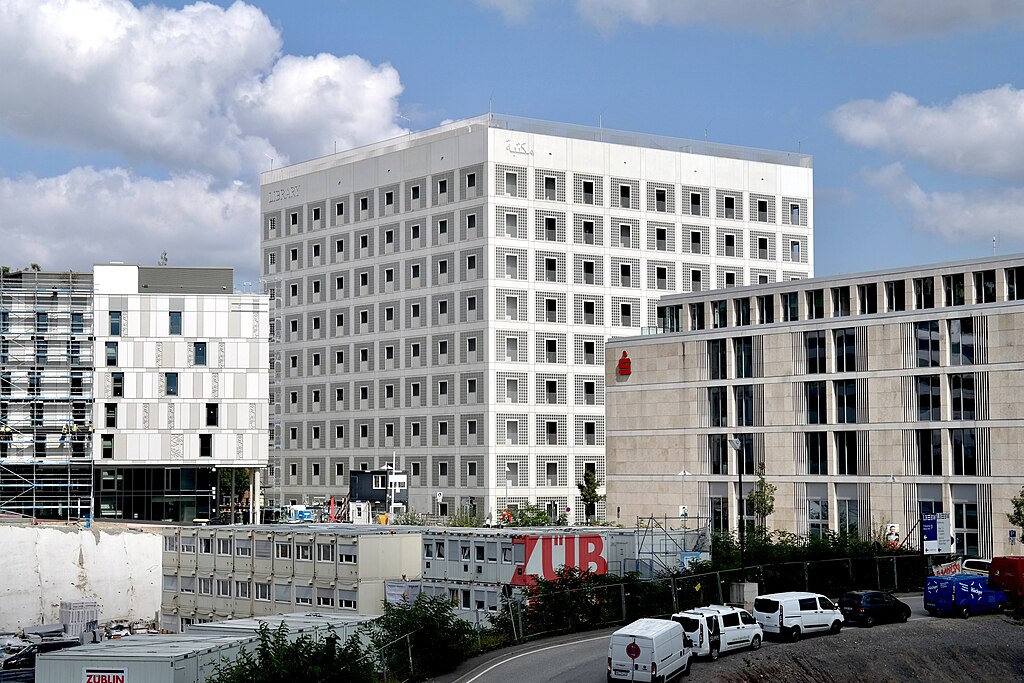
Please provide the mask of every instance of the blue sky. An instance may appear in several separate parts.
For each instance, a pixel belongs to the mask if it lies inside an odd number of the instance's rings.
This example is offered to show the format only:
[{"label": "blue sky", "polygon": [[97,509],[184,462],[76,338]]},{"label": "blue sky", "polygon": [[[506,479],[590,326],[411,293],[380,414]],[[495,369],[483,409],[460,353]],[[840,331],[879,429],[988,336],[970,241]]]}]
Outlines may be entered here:
[{"label": "blue sky", "polygon": [[0,0],[0,188],[0,264],[62,270],[113,260],[151,264],[166,250],[171,265],[234,265],[240,282],[258,278],[258,170],[369,142],[486,112],[490,100],[495,112],[605,127],[779,150],[799,150],[814,155],[816,272],[824,275],[988,255],[1013,253],[1024,251],[1024,14],[1019,0],[612,0],[289,1],[133,4],[124,0]]}]

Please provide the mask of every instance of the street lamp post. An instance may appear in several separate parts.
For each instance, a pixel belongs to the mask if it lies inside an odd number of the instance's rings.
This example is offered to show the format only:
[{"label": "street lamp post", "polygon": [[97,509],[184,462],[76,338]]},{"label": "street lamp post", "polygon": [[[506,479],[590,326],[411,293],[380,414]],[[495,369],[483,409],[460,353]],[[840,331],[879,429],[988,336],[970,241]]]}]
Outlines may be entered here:
[{"label": "street lamp post", "polygon": [[691,473],[685,469],[683,469],[677,474],[681,479],[681,494],[679,516],[684,529],[686,528],[686,523],[688,519],[688,512],[685,503],[685,478],[691,476]]},{"label": "street lamp post", "polygon": [[894,516],[894,489],[896,481],[895,475],[891,474],[889,478],[890,488],[890,518],[889,525],[893,524]]},{"label": "street lamp post", "polygon": [[739,487],[737,509],[738,507],[739,533],[739,544],[740,560],[741,582],[745,577],[745,518],[744,520],[745,507],[743,493],[743,471],[744,467],[742,447],[742,441],[738,438],[732,438],[729,442],[730,446],[736,451],[737,455],[738,485]]}]

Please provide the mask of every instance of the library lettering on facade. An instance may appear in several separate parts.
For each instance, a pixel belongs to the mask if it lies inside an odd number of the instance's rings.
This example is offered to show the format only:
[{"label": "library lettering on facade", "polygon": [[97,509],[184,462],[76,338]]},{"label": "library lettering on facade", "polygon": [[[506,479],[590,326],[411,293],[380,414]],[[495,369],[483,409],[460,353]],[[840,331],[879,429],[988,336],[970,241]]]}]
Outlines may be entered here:
[{"label": "library lettering on facade", "polygon": [[[754,486],[757,469],[763,462],[767,480],[777,486],[775,509],[768,528],[818,535],[830,531],[880,539],[892,524],[911,547],[919,547],[919,520],[922,514],[949,512],[957,553],[985,557],[1012,552],[1008,539],[1010,502],[1024,484],[1022,387],[1024,380],[1024,256],[983,259],[664,297],[658,307],[659,334],[610,340],[607,347],[608,505],[627,515],[677,515],[681,504],[709,519],[715,530],[736,529],[742,510],[738,488],[742,473],[744,499]],[[630,361],[630,374],[621,373],[616,362],[625,352]]]}]

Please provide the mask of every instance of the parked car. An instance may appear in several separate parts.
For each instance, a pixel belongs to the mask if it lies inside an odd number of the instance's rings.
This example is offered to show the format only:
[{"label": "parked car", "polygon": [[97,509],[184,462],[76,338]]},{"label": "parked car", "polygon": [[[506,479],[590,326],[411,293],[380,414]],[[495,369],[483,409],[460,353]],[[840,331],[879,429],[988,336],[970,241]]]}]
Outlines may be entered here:
[{"label": "parked car", "polygon": [[823,632],[839,633],[843,625],[844,616],[838,607],[828,598],[820,594],[804,592],[786,592],[756,596],[753,615],[765,633],[788,637],[794,641],[799,639],[804,633]]},{"label": "parked car", "polygon": [[930,614],[957,614],[967,619],[971,614],[1005,610],[1009,602],[1004,591],[990,588],[989,579],[983,576],[968,574],[957,574],[946,576],[927,576],[924,597],[924,606]]},{"label": "parked car", "polygon": [[763,639],[763,629],[747,611],[736,607],[717,605],[711,605],[677,613],[672,616],[672,620],[680,623],[691,642],[693,656],[707,657],[713,661],[718,659],[719,653],[748,647],[754,650],[759,648]]},{"label": "parked car", "polygon": [[615,631],[610,638],[607,663],[607,681],[630,681],[656,683],[663,683],[689,673],[691,650],[687,645],[683,628],[679,623],[670,620],[645,618],[636,621]]},{"label": "parked car", "polygon": [[877,623],[894,622],[906,622],[911,616],[911,607],[888,592],[880,591],[868,591],[852,591],[844,594],[837,601],[847,623],[854,623],[867,627],[871,627]]},{"label": "parked car", "polygon": [[989,584],[991,588],[1002,590],[1006,593],[1007,597],[1013,599],[1018,606],[1024,603],[1024,557],[1016,556],[1005,556],[994,558],[990,567]]},{"label": "parked car", "polygon": [[988,577],[992,560],[979,558],[967,558],[962,561],[961,568],[961,573],[982,575]]}]

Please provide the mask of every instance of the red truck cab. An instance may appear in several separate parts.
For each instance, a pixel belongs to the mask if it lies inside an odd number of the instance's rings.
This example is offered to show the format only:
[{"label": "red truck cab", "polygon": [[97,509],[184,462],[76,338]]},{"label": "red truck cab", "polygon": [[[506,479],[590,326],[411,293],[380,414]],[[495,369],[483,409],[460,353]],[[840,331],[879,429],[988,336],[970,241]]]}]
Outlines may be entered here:
[{"label": "red truck cab", "polygon": [[1024,602],[1024,557],[1012,556],[994,557],[990,567],[989,579],[991,587],[1003,590],[1012,601],[1019,606]]}]

